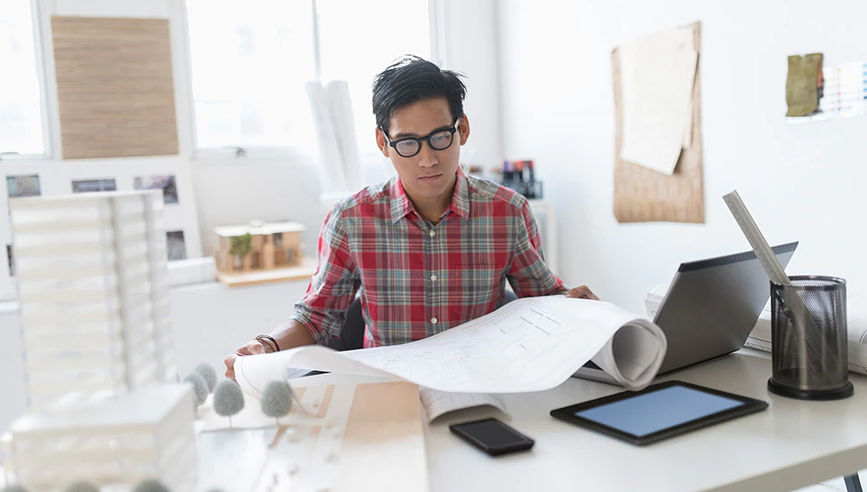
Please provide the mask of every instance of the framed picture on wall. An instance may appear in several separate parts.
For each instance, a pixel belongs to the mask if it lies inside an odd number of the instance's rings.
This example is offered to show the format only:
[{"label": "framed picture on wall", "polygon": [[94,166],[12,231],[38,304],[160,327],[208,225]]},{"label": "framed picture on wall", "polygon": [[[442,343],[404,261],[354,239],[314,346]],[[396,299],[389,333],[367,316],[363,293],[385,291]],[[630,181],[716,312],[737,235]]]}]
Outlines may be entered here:
[{"label": "framed picture on wall", "polygon": [[161,189],[163,192],[164,204],[175,204],[179,203],[178,192],[175,182],[175,177],[172,175],[164,176],[135,176],[133,185],[135,190],[146,190]]},{"label": "framed picture on wall", "polygon": [[167,231],[167,251],[168,261],[174,261],[187,259],[186,248],[183,231]]},{"label": "framed picture on wall", "polygon": [[8,198],[28,197],[41,195],[41,190],[38,175],[20,175],[16,176],[6,176]]},{"label": "framed picture on wall", "polygon": [[116,180],[112,178],[107,179],[79,180],[72,182],[72,189],[73,193],[101,192],[108,191],[116,191]]}]

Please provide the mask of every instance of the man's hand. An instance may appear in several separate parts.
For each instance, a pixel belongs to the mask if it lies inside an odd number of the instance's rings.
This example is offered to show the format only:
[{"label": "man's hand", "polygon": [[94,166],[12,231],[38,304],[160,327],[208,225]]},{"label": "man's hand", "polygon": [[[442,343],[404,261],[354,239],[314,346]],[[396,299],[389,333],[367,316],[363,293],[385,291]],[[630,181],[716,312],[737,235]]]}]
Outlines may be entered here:
[{"label": "man's hand", "polygon": [[[305,326],[293,319],[289,319],[270,332],[269,336],[273,337],[277,342],[280,349],[285,350],[306,345],[311,345],[316,342]],[[228,378],[235,380],[234,364],[238,357],[269,353],[273,352],[275,348],[269,343],[261,343],[257,339],[249,342],[225,358],[224,362],[227,368],[225,375]]]},{"label": "man's hand", "polygon": [[228,378],[233,380],[235,379],[234,366],[235,362],[238,357],[243,356],[262,354],[273,352],[273,348],[268,348],[257,340],[253,340],[240,347],[235,353],[231,354],[224,359],[224,362],[227,368],[225,375]]},{"label": "man's hand", "polygon": [[586,285],[582,285],[577,287],[573,288],[566,293],[566,298],[573,298],[593,300],[600,300]]}]

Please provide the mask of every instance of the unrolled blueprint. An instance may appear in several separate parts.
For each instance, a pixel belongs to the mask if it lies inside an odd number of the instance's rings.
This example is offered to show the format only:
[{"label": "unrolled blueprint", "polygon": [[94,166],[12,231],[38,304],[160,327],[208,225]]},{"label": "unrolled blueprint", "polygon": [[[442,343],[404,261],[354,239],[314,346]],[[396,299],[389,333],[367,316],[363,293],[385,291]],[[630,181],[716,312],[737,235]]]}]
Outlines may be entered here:
[{"label": "unrolled blueprint", "polygon": [[431,337],[406,344],[341,352],[318,346],[302,347],[271,354],[242,357],[235,362],[236,377],[244,390],[258,395],[269,381],[285,379],[286,368],[303,368],[333,372],[396,377],[436,390],[463,393],[507,393],[542,391],[558,386],[590,359],[626,387],[637,390],[649,385],[663,361],[667,346],[664,333],[651,322],[607,302],[572,299],[556,296],[519,299],[490,314]]}]

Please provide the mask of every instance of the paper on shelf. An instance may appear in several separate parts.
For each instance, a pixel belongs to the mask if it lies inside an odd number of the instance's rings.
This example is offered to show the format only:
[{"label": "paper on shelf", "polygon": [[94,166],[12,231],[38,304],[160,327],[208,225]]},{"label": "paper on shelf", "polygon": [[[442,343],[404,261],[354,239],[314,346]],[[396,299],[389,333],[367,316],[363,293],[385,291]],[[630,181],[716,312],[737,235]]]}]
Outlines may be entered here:
[{"label": "paper on shelf", "polygon": [[319,179],[323,194],[338,192],[345,192],[348,188],[347,177],[344,172],[338,131],[333,120],[331,107],[324,87],[320,81],[309,81],[305,85],[318,145],[320,165],[323,177],[328,175],[328,179]]},{"label": "paper on shelf", "polygon": [[649,386],[664,359],[667,343],[661,330],[651,322],[607,302],[572,299],[557,296],[518,299],[487,315],[431,337],[402,345],[339,352],[320,346],[301,347],[276,353],[242,357],[235,361],[236,378],[245,391],[254,395],[260,394],[270,380],[284,380],[286,367],[365,375],[397,377],[435,390],[462,393],[508,393],[542,391],[558,386],[591,359],[626,388],[636,390]]},{"label": "paper on shelf", "polygon": [[356,128],[348,82],[343,80],[333,80],[325,84],[324,91],[331,113],[331,120],[338,145],[338,150],[348,190],[356,190],[365,187],[361,174]]}]

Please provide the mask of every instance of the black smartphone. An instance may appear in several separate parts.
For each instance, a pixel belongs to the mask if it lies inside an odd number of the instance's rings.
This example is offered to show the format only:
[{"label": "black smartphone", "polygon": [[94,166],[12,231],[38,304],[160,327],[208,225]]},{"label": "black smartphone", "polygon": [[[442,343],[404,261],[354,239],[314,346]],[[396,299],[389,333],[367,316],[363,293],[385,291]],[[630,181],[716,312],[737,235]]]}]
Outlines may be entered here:
[{"label": "black smartphone", "polygon": [[490,418],[481,420],[451,425],[449,430],[491,456],[495,456],[518,451],[528,450],[534,446],[534,440],[512,428],[508,425],[494,418]]}]

